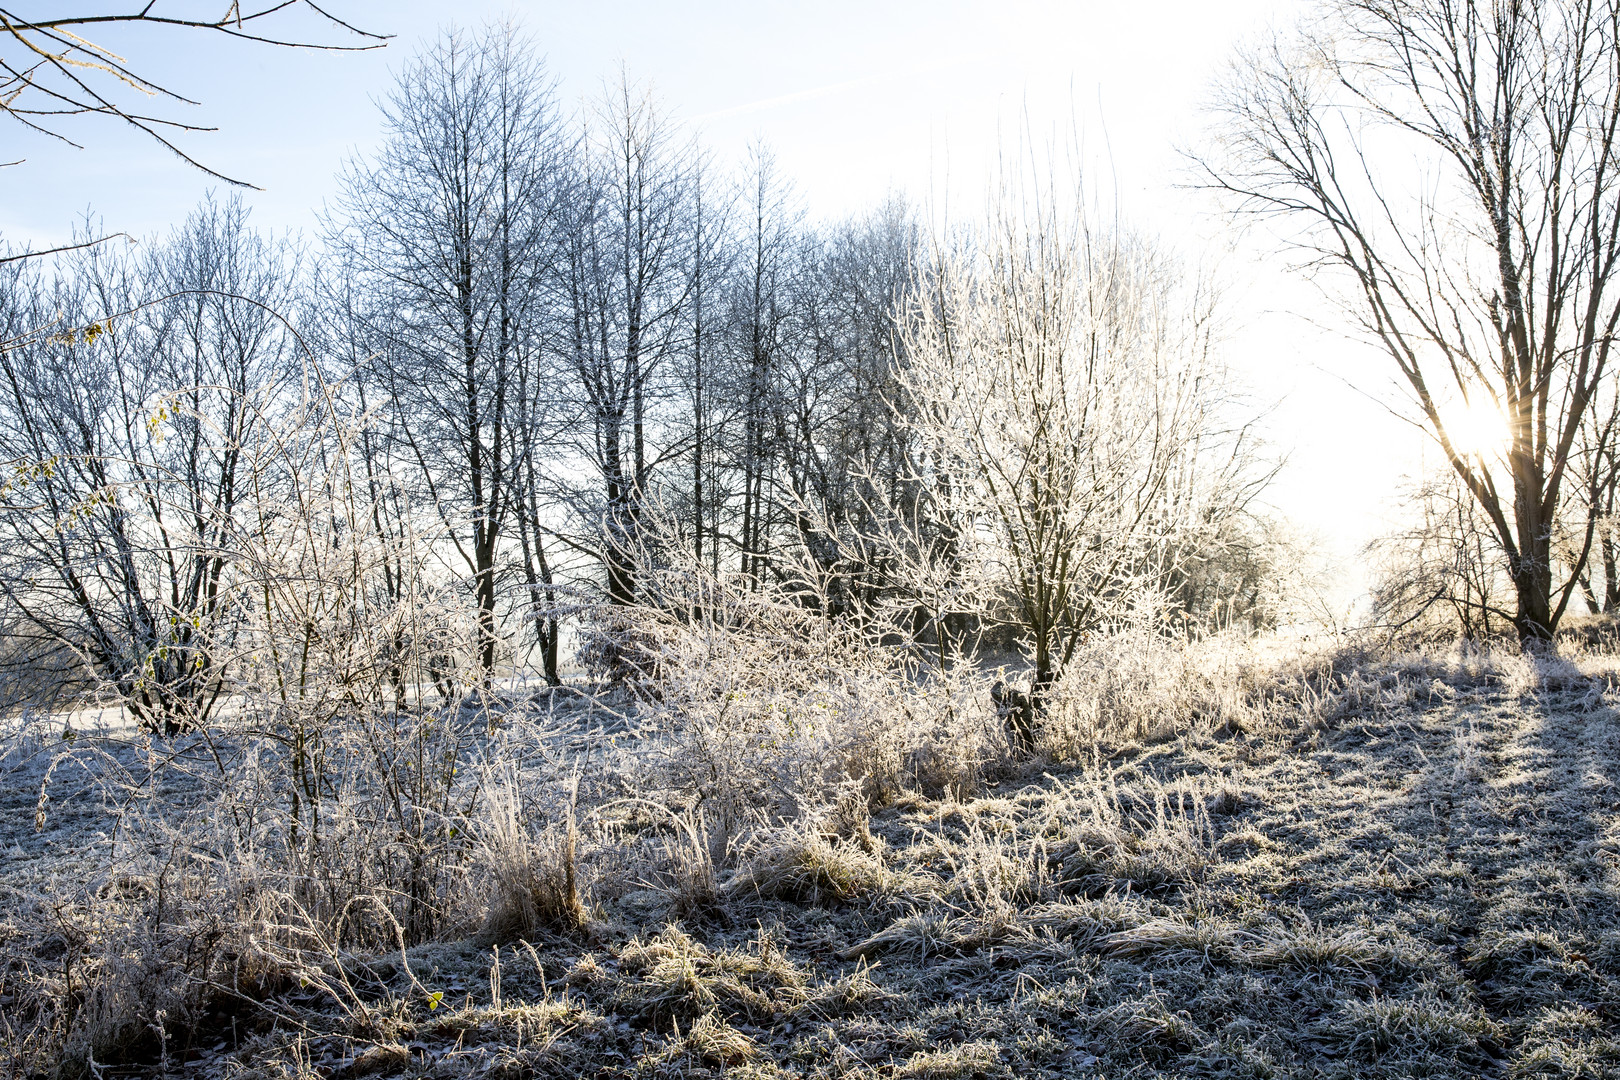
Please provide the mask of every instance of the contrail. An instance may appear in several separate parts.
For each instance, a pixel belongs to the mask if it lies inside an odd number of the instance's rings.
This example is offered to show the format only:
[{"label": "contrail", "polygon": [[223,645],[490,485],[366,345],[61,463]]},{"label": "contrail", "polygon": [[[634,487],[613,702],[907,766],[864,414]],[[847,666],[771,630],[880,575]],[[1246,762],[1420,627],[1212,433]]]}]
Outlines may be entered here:
[{"label": "contrail", "polygon": [[902,77],[910,77],[955,66],[961,63],[961,59],[952,59],[901,70],[893,70],[768,98],[709,112],[691,118],[693,123],[766,110],[779,106],[829,95],[853,88]]},{"label": "contrail", "polygon": [[691,119],[696,122],[766,110],[781,105],[811,99],[879,81],[892,73],[872,75],[764,99],[703,114]]}]

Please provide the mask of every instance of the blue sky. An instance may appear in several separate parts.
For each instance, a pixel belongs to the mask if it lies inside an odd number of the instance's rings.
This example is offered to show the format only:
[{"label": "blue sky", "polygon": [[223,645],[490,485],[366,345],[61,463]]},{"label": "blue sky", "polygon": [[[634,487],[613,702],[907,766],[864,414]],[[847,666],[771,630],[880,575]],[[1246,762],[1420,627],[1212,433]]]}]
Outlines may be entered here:
[{"label": "blue sky", "polygon": [[[1026,106],[1037,128],[1080,111],[1093,147],[1107,143],[1124,190],[1143,196],[1138,212],[1163,195],[1177,142],[1196,136],[1196,108],[1205,86],[1238,39],[1297,6],[1290,0],[1235,0],[1128,4],[1039,0],[818,0],[814,3],[748,2],[391,2],[333,0],[335,10],[366,28],[396,35],[386,49],[356,55],[306,54],[222,42],[209,36],[144,33],[109,39],[110,45],[165,84],[202,102],[163,113],[223,128],[184,143],[214,167],[267,189],[253,200],[262,224],[308,227],[343,155],[371,144],[378,130],[374,100],[411,49],[446,26],[512,18],[527,28],[570,100],[591,95],[622,61],[635,78],[651,81],[674,112],[696,123],[720,157],[738,157],[750,138],[766,137],[817,213],[846,213],[876,199],[892,184],[919,193],[949,165],[953,174],[980,174],[996,146],[998,126],[1018,123]],[[90,204],[120,226],[142,231],[161,227],[196,200],[211,182],[140,139],[100,122],[75,128],[89,149],[76,152],[15,130],[7,142],[28,166],[0,172],[0,228],[10,237],[52,235]],[[171,7],[213,11],[219,0],[168,0]]]},{"label": "blue sky", "polygon": [[[672,2],[330,0],[333,11],[371,30],[396,35],[385,49],[346,56],[224,44],[207,36],[141,33],[107,41],[143,71],[202,103],[161,113],[222,129],[185,139],[186,148],[215,168],[263,188],[246,194],[258,225],[313,233],[342,161],[374,144],[379,130],[376,101],[415,46],[453,23],[468,26],[507,17],[522,24],[546,59],[567,105],[592,97],[623,63],[633,78],[651,82],[672,113],[698,128],[719,162],[737,161],[754,138],[768,142],[814,218],[854,213],[896,188],[925,203],[970,213],[999,146],[1026,123],[1039,135],[1066,127],[1080,130],[1090,169],[1115,194],[1122,213],[1194,258],[1219,252],[1232,299],[1231,357],[1258,396],[1281,402],[1271,420],[1272,439],[1291,458],[1271,499],[1345,559],[1382,525],[1388,489],[1415,461],[1421,440],[1339,381],[1346,377],[1374,395],[1387,394],[1389,362],[1309,325],[1330,318],[1309,287],[1287,276],[1253,244],[1232,244],[1230,227],[1204,195],[1187,189],[1179,147],[1197,145],[1210,84],[1241,40],[1300,16],[1301,0],[1164,0],[1123,4],[1080,0],[867,0]],[[6,157],[28,161],[0,171],[0,235],[13,244],[61,240],[88,210],[109,228],[147,236],[177,221],[216,183],[130,132],[99,121],[75,124],[82,152],[9,128]],[[210,13],[220,0],[197,0],[189,5]]]}]

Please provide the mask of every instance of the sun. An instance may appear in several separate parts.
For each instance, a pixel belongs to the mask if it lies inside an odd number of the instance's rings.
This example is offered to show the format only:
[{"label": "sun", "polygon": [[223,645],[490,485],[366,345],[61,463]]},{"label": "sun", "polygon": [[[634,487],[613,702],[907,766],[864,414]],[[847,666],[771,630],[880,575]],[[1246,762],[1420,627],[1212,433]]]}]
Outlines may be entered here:
[{"label": "sun", "polygon": [[1441,413],[1446,432],[1455,451],[1463,457],[1498,457],[1506,453],[1510,440],[1510,430],[1506,418],[1493,402],[1486,400],[1476,400]]}]

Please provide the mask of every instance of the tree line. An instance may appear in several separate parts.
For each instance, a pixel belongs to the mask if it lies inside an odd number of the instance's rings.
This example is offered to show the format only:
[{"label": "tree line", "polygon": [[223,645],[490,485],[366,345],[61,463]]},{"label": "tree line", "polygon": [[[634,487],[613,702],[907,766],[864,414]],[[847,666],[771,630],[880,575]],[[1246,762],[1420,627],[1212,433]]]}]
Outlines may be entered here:
[{"label": "tree line", "polygon": [[[1269,475],[1218,360],[1211,284],[1148,238],[1099,224],[1086,192],[1019,164],[1006,170],[982,220],[935,229],[900,195],[847,220],[813,224],[765,146],[727,170],[650,94],[622,75],[595,101],[571,111],[521,32],[449,33],[411,59],[382,103],[385,135],[376,151],[349,162],[314,243],[257,232],[239,201],[210,198],[168,236],[140,246],[86,246],[56,261],[7,263],[0,363],[0,459],[6,460],[0,587],[14,697],[54,687],[109,690],[155,726],[203,720],[245,670],[274,653],[278,680],[293,677],[263,618],[291,619],[300,654],[366,641],[379,692],[407,698],[406,684],[480,686],[510,661],[559,683],[571,627],[612,625],[612,609],[663,603],[652,572],[681,563],[748,588],[784,589],[840,618],[887,610],[944,664],[999,627],[1030,652],[1038,693],[1086,634],[1121,620],[1265,620],[1272,563],[1249,505]],[[296,617],[273,597],[292,582],[314,597]],[[315,562],[285,565],[295,548]]]}]

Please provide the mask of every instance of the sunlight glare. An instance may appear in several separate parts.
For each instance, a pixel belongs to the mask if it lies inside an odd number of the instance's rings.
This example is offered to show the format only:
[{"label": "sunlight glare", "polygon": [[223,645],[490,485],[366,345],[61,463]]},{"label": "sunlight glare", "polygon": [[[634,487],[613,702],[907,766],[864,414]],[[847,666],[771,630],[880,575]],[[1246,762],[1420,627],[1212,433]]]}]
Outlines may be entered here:
[{"label": "sunlight glare", "polygon": [[1466,457],[1501,457],[1507,449],[1510,439],[1510,430],[1505,416],[1491,401],[1475,401],[1445,413],[1443,419],[1448,437],[1457,452]]}]

